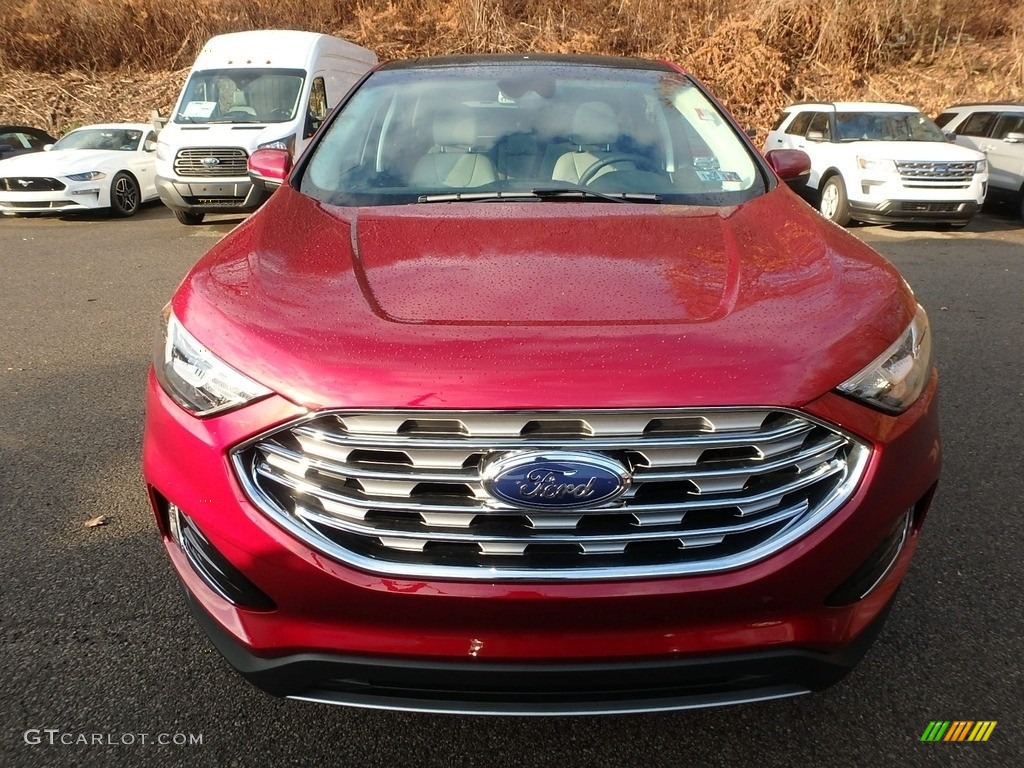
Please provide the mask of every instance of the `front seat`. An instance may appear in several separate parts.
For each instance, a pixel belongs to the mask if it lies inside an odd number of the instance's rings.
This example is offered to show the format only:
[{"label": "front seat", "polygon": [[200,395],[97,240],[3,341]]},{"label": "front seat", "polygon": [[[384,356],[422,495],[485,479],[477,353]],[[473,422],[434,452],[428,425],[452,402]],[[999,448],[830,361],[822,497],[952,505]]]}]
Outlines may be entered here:
[{"label": "front seat", "polygon": [[[561,155],[556,162],[552,174],[553,180],[578,184],[582,175],[595,163],[604,158],[616,153],[613,148],[620,134],[618,120],[613,110],[607,103],[594,101],[580,104],[573,116],[570,136],[574,149]],[[616,163],[598,171],[595,178],[613,170],[623,168],[635,169],[635,164],[627,160],[620,163]]]},{"label": "front seat", "polygon": [[417,162],[410,177],[410,185],[427,189],[440,187],[463,188],[472,188],[495,182],[497,175],[491,160],[485,155],[476,151],[476,121],[472,114],[446,112],[435,116],[432,127],[434,147]]}]

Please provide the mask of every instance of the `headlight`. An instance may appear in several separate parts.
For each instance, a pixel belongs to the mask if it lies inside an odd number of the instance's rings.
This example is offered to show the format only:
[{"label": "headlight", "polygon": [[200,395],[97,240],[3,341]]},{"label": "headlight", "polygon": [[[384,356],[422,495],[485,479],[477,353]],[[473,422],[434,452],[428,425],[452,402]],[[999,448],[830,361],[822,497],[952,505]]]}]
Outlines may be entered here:
[{"label": "headlight", "polygon": [[976,168],[975,172],[980,174],[988,171],[987,159],[983,159],[976,162]]},{"label": "headlight", "polygon": [[77,182],[93,181],[102,179],[106,177],[106,173],[96,171],[95,171],[67,175],[67,178]]},{"label": "headlight", "polygon": [[293,134],[273,141],[262,143],[258,145],[258,149],[281,149],[286,150],[290,153],[294,153],[295,142],[296,136]]},{"label": "headlight", "polygon": [[271,391],[232,368],[219,359],[184,328],[168,307],[163,313],[163,332],[154,362],[156,375],[165,392],[182,407],[197,416],[206,416],[241,406],[255,399],[270,395]]},{"label": "headlight", "polygon": [[879,159],[857,156],[857,164],[860,169],[868,171],[889,172],[895,172],[896,168],[895,161],[886,159]]},{"label": "headlight", "polygon": [[156,150],[156,158],[162,161],[165,161],[171,159],[173,153],[171,147],[168,143],[158,140]]},{"label": "headlight", "polygon": [[931,337],[927,315],[924,309],[918,306],[914,319],[896,342],[859,373],[839,386],[839,391],[890,413],[902,413],[920,396],[930,378],[931,368]]}]

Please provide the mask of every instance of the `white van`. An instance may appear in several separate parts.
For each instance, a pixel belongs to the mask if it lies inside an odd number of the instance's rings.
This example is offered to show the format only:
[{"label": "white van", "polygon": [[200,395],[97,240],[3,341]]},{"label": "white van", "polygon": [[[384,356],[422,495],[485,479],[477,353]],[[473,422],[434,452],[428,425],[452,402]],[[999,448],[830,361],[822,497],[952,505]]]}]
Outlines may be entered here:
[{"label": "white van", "polygon": [[349,42],[326,35],[301,31],[263,30],[213,36],[198,55],[171,116],[160,133],[157,149],[157,185],[160,197],[182,224],[199,224],[207,213],[255,211],[268,195],[264,187],[254,186],[247,173],[248,155],[259,147],[287,148],[297,157],[328,113],[362,75],[378,62],[375,53]]}]

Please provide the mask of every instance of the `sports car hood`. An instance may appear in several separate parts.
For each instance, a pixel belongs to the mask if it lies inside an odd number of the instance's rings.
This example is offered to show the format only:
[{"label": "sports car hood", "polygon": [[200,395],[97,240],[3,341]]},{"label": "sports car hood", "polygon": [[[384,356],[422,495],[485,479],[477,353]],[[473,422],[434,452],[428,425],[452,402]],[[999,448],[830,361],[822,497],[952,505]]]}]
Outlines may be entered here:
[{"label": "sports car hood", "polygon": [[822,219],[784,187],[734,209],[599,203],[447,203],[358,209],[326,207],[286,187],[198,263],[172,301],[174,311],[190,331],[224,360],[287,398],[309,407],[544,408],[769,404],[797,406],[826,393],[879,355],[909,323],[915,302],[894,268],[857,240]]},{"label": "sports car hood", "polygon": [[113,156],[122,156],[128,153],[115,150],[82,150],[69,149],[32,153],[5,160],[0,167],[0,176],[8,177],[17,176],[62,176],[101,169],[102,165]]}]

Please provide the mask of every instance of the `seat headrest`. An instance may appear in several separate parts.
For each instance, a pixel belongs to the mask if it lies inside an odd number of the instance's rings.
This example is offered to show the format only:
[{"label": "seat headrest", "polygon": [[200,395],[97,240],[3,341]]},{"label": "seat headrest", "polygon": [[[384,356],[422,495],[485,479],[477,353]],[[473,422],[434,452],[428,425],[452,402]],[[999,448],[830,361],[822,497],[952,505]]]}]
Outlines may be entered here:
[{"label": "seat headrest", "polygon": [[476,132],[476,122],[474,116],[469,112],[448,112],[436,115],[433,122],[433,139],[436,146],[461,146],[470,147],[474,145],[477,139]]},{"label": "seat headrest", "polygon": [[584,102],[577,108],[572,121],[572,138],[574,142],[581,145],[594,144],[610,144],[616,141],[619,135],[618,121],[614,111],[606,102]]}]

